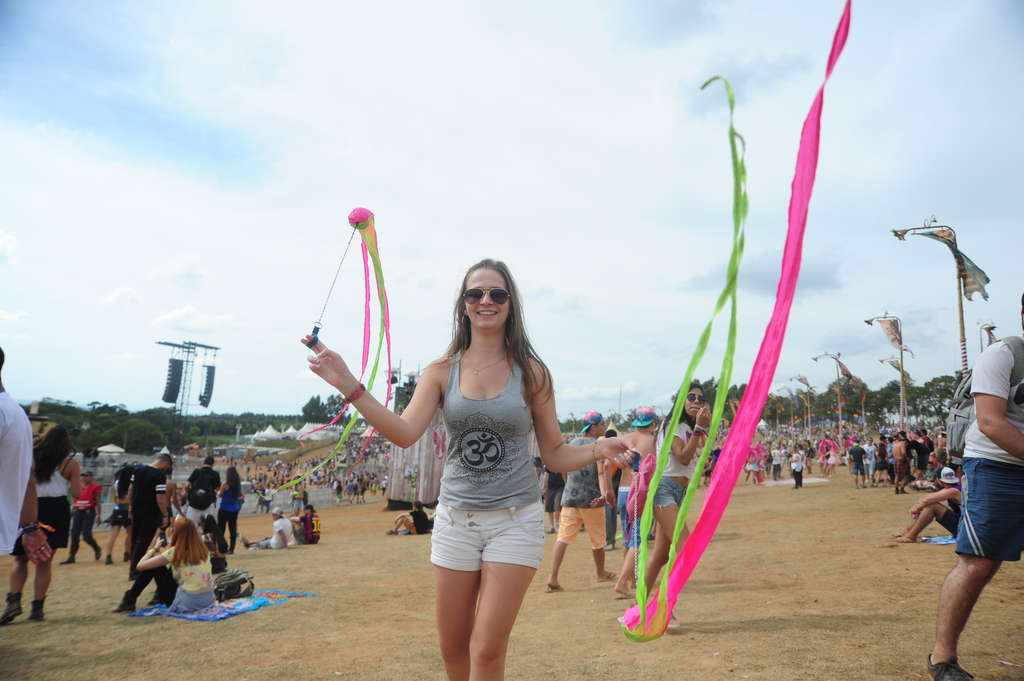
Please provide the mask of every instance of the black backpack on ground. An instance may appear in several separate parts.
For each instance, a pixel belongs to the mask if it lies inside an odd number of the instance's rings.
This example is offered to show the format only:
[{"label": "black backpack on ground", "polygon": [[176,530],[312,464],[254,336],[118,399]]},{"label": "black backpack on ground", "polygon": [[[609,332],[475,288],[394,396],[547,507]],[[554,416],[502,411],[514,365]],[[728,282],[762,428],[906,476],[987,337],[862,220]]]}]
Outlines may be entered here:
[{"label": "black backpack on ground", "polygon": [[214,591],[215,597],[217,601],[222,601],[230,599],[251,596],[254,591],[254,584],[250,575],[244,571],[231,569],[218,575],[215,580]]}]

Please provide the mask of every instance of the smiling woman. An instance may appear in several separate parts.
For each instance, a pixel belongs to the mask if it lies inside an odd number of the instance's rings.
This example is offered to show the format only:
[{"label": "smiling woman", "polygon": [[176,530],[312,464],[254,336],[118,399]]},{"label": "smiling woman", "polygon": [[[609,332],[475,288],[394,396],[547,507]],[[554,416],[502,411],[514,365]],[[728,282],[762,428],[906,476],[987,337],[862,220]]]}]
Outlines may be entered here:
[{"label": "smiling woman", "polygon": [[450,435],[431,543],[431,561],[435,567],[437,619],[442,657],[450,680],[503,679],[508,639],[523,598],[541,560],[544,545],[543,512],[529,447],[530,432],[535,432],[543,460],[552,472],[572,471],[603,459],[624,468],[627,445],[617,438],[606,438],[585,447],[564,444],[557,421],[551,374],[528,340],[518,288],[505,263],[487,258],[471,266],[463,278],[454,306],[452,341],[444,355],[427,367],[407,408],[400,417],[376,401],[354,377],[341,357],[310,335],[301,340],[315,351],[309,368],[348,397],[372,427],[400,447],[408,447],[424,433],[436,411],[440,408]]}]

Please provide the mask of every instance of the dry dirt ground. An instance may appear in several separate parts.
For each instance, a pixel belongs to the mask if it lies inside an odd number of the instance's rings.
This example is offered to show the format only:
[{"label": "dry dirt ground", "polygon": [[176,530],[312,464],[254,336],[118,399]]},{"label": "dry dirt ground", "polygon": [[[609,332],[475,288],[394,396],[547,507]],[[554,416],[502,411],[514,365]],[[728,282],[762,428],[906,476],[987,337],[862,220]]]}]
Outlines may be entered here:
[{"label": "dry dirt ground", "polygon": [[[595,584],[586,537],[569,549],[561,577],[563,593],[543,593],[552,544],[526,598],[509,646],[508,680],[634,679],[643,681],[744,679],[883,680],[928,679],[924,659],[931,646],[938,586],[955,559],[952,546],[896,545],[890,540],[916,496],[894,496],[891,489],[854,490],[847,476],[838,473],[834,481],[794,490],[789,487],[751,488],[740,484],[716,536],[680,600],[680,632],[646,644],[629,643],[614,623],[622,608],[606,584]],[[324,542],[281,552],[239,552],[229,563],[252,573],[258,588],[314,592],[320,597],[286,603],[212,624],[161,617],[131,619],[109,613],[127,586],[125,566],[107,567],[89,560],[56,568],[43,624],[20,619],[0,629],[0,678],[51,680],[341,680],[435,681],[444,678],[434,631],[434,607],[428,537],[383,535],[393,517],[378,501],[323,512]],[[1024,681],[1024,565],[1009,562],[985,591],[961,642],[961,662],[980,679]],[[243,518],[242,532],[251,537],[269,534],[270,516]],[[12,559],[0,557],[0,577],[5,585]],[[609,567],[618,568],[623,552],[609,552]]]}]

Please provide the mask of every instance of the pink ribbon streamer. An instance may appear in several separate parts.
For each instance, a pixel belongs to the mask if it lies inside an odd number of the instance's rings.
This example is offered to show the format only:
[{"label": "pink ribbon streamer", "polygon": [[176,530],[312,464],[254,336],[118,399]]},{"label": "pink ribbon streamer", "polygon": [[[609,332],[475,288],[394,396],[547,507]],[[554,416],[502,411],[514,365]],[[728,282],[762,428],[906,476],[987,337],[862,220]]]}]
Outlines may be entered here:
[{"label": "pink ribbon streamer", "polygon": [[[788,229],[775,305],[750,376],[747,387],[712,477],[702,513],[672,567],[668,583],[667,608],[671,612],[681,592],[712,538],[729,502],[754,436],[780,356],[800,270],[803,238],[817,168],[824,89],[846,42],[850,24],[851,0],[846,0],[845,7],[835,32],[824,80],[811,106],[803,125],[791,193],[788,215]],[[657,617],[658,598],[655,592],[647,603],[648,633],[653,637],[663,633],[668,621],[667,612]],[[640,622],[640,608],[636,604],[624,614],[623,625],[633,630]]]},{"label": "pink ribbon streamer", "polygon": [[[361,363],[360,382],[363,380],[368,362],[369,356],[371,335],[370,300],[371,300],[369,255],[366,243],[364,240],[361,246],[364,275],[364,333]],[[390,387],[390,374],[387,381]]]}]

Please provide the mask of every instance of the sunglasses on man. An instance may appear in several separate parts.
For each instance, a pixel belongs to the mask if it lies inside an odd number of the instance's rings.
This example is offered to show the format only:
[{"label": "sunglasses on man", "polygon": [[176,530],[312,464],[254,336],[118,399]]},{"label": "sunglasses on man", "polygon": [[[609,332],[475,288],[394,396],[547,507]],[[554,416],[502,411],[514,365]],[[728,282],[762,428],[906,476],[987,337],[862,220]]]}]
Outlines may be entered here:
[{"label": "sunglasses on man", "polygon": [[489,296],[492,302],[498,305],[502,305],[509,301],[510,294],[506,289],[497,287],[491,288],[475,288],[467,289],[463,294],[465,302],[473,303],[477,303],[481,302],[485,294]]}]

